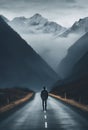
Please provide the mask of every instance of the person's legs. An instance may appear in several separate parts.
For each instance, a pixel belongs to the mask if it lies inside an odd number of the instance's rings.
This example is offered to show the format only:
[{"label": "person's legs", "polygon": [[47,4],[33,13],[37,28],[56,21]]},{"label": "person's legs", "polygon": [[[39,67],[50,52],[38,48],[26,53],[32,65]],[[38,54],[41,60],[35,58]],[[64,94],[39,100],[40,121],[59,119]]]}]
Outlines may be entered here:
[{"label": "person's legs", "polygon": [[47,110],[47,100],[45,100],[45,110]]},{"label": "person's legs", "polygon": [[43,111],[44,109],[44,100],[42,100],[42,101]]},{"label": "person's legs", "polygon": [[47,100],[42,100],[42,102],[43,110],[47,110]]}]

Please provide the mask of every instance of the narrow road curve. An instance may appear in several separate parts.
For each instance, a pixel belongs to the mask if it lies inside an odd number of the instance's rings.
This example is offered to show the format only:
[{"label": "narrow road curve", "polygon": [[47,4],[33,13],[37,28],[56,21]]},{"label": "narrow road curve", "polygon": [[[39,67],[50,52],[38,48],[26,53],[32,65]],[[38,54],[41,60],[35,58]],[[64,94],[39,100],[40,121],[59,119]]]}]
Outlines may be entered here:
[{"label": "narrow road curve", "polygon": [[12,114],[8,117],[2,121],[0,123],[0,130],[46,130],[44,129],[51,130],[88,130],[88,120],[81,115],[76,111],[73,110],[73,109],[59,101],[51,97],[49,97],[48,102],[48,111],[44,111],[44,113],[42,109],[42,104],[41,100],[40,95],[41,94],[37,93],[33,101],[29,102],[24,106],[17,111]]}]

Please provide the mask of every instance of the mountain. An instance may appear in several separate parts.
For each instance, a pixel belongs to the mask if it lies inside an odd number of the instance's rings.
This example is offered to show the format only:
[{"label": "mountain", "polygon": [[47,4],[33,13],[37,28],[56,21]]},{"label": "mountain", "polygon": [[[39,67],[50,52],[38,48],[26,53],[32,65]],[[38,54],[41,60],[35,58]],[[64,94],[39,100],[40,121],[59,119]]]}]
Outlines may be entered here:
[{"label": "mountain", "polygon": [[68,29],[63,33],[60,35],[65,37],[68,36],[70,34],[78,34],[83,35],[88,32],[88,17],[86,17],[82,19],[79,19],[79,21],[77,21],[72,25],[73,26]]},{"label": "mountain", "polygon": [[[69,75],[66,79],[60,80],[59,80],[54,84],[52,90],[51,88],[51,93],[58,95],[64,98],[66,98],[77,101],[78,102],[84,104],[88,104],[88,47],[87,50],[83,56],[75,63],[71,70]],[[87,38],[88,34],[88,32],[86,35]]]},{"label": "mountain", "polygon": [[59,74],[63,75],[61,76],[65,78],[69,75],[70,75],[70,74],[72,70],[72,69],[77,62],[83,57],[81,56],[84,56],[88,50],[88,33],[87,33],[83,36],[74,44],[68,49],[68,54],[66,56],[61,62],[58,67],[58,74]]},{"label": "mountain", "polygon": [[1,15],[0,16],[6,23],[10,22],[5,16]]},{"label": "mountain", "polygon": [[60,80],[55,83],[51,91],[53,93],[65,98],[76,100],[76,101],[84,104],[88,104],[88,49],[87,51],[77,62],[72,69],[72,70],[68,78],[64,80],[60,81]]},{"label": "mountain", "polygon": [[0,87],[12,87],[16,86],[29,87],[32,89],[39,89],[44,85],[48,86],[48,87],[54,82],[55,82],[58,77],[57,75],[43,59],[27,44],[12,28],[5,22],[1,16],[0,17]]},{"label": "mountain", "polygon": [[35,14],[35,15],[29,18],[21,17],[15,17],[12,21],[8,22],[10,26],[16,30],[17,32],[24,33],[59,33],[59,34],[65,31],[66,29],[67,28],[63,27],[60,25],[56,23],[51,21],[51,22],[47,19],[43,17],[41,17],[43,16],[39,14]]},{"label": "mountain", "polygon": [[83,77],[87,78],[88,76],[88,49],[87,51],[78,61],[74,66],[71,72],[71,75],[69,76],[76,78],[85,78]]}]

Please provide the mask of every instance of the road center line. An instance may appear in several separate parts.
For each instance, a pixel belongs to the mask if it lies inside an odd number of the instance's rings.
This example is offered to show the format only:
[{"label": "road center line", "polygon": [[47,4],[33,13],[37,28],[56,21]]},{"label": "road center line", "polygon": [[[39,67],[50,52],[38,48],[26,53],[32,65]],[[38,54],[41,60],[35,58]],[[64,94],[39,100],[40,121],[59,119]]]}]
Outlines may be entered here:
[{"label": "road center line", "polygon": [[46,111],[43,112],[46,113]]},{"label": "road center line", "polygon": [[47,122],[45,122],[45,128],[49,127],[48,126]]},{"label": "road center line", "polygon": [[44,118],[47,119],[47,115],[44,115]]},{"label": "road center line", "polygon": [[47,118],[46,111],[44,111],[44,115],[45,121],[45,128],[48,128]]}]

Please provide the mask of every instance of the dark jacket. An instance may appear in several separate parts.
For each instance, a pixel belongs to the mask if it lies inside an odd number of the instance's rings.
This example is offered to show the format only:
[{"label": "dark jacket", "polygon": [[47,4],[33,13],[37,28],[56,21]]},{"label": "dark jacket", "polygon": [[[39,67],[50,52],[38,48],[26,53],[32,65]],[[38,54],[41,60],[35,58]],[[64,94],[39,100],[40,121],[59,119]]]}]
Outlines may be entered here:
[{"label": "dark jacket", "polygon": [[41,95],[42,100],[47,100],[48,96],[48,94],[47,90],[42,90]]}]

